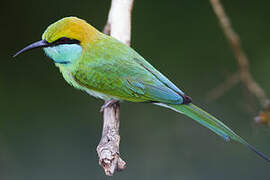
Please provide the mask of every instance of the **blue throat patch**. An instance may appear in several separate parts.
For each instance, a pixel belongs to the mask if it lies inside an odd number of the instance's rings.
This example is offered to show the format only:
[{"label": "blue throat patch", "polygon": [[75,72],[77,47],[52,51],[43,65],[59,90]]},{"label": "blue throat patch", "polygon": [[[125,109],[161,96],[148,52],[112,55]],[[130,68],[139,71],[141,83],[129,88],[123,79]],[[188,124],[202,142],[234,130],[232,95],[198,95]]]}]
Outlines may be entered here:
[{"label": "blue throat patch", "polygon": [[64,44],[60,45],[50,47],[44,48],[43,48],[47,56],[51,58],[55,63],[64,64],[68,64],[73,62],[80,57],[80,56],[82,52],[82,48],[80,45],[76,44]]}]

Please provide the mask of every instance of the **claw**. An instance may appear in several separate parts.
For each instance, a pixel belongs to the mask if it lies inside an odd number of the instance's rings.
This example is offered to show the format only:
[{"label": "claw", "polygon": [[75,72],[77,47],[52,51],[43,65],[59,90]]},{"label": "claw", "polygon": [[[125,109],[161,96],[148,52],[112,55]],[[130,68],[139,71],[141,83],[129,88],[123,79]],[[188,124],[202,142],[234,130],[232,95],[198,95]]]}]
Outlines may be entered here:
[{"label": "claw", "polygon": [[101,107],[100,112],[104,112],[105,108],[110,107],[117,103],[119,103],[119,101],[114,99],[110,99],[112,100],[105,101],[105,102]]}]

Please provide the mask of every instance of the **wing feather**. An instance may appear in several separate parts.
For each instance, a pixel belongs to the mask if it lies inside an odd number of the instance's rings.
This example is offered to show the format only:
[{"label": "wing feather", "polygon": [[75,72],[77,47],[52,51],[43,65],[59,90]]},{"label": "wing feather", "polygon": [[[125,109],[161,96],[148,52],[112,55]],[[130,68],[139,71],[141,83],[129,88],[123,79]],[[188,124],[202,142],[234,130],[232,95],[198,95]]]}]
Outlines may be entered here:
[{"label": "wing feather", "polygon": [[141,56],[131,48],[110,37],[107,37],[91,48],[91,53],[87,53],[83,55],[76,72],[73,75],[78,83],[88,88],[123,100],[139,102],[151,101],[175,104],[182,104],[184,100],[184,93],[151,65]]}]

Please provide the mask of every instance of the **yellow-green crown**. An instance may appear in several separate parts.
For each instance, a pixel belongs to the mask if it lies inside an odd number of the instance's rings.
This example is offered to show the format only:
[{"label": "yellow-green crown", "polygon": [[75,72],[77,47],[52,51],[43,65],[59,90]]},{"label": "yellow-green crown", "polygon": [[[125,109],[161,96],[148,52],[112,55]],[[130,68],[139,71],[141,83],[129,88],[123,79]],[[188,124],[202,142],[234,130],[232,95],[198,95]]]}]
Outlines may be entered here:
[{"label": "yellow-green crown", "polygon": [[44,39],[50,43],[55,41],[63,37],[67,37],[67,38],[79,40],[82,44],[86,44],[84,43],[90,42],[96,37],[99,32],[98,30],[97,30],[85,21],[76,17],[66,17],[50,25],[45,31],[42,36],[42,39]]}]

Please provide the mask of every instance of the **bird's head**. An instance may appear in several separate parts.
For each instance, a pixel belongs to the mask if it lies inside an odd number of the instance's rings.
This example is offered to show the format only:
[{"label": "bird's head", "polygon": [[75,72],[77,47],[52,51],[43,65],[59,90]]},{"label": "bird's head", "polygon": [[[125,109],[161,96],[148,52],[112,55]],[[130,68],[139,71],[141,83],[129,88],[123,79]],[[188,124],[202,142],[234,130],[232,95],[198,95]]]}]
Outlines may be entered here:
[{"label": "bird's head", "polygon": [[83,49],[97,37],[98,37],[99,31],[98,31],[84,20],[74,17],[68,17],[60,20],[50,25],[45,31],[42,36],[42,40],[35,42],[24,48],[15,54],[14,57],[26,51],[37,48],[43,48],[45,52],[55,63],[64,64],[68,64],[79,58],[81,56]]}]

